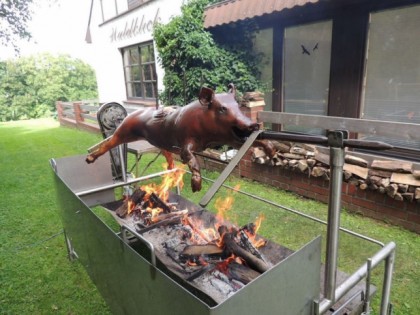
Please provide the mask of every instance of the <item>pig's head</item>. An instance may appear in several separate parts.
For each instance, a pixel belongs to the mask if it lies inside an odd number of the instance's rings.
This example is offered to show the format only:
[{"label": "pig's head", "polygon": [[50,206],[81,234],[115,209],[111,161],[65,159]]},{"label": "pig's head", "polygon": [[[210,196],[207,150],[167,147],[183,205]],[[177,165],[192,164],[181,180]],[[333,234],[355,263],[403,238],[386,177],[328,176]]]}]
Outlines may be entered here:
[{"label": "pig's head", "polygon": [[214,127],[218,134],[229,136],[230,135],[235,142],[243,143],[252,132],[259,129],[259,125],[253,122],[242,113],[235,98],[236,91],[233,84],[229,84],[229,89],[228,93],[217,94],[211,89],[203,87],[200,92],[199,99],[202,106],[207,106],[210,120],[208,120],[209,124],[214,124]]}]

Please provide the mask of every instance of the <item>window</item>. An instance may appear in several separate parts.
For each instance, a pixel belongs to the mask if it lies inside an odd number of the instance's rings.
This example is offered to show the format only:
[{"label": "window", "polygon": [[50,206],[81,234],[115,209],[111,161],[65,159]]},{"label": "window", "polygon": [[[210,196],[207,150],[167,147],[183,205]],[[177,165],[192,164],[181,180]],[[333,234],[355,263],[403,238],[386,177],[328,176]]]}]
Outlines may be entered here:
[{"label": "window", "polygon": [[[283,84],[283,112],[313,115],[327,115],[328,105],[329,81],[331,48],[332,26],[332,21],[327,21],[310,24],[290,27],[285,29],[284,35]],[[284,129],[290,131],[306,132],[316,134],[324,133],[322,129],[314,128],[310,130],[306,128],[295,126],[285,126]]]},{"label": "window", "polygon": [[[368,119],[411,123],[420,124],[420,10],[420,6],[402,8],[383,11],[371,14],[370,26],[368,40],[367,64],[361,118]],[[420,141],[392,139],[380,139],[400,148],[420,150]]]},{"label": "window", "polygon": [[127,0],[128,9],[131,9],[136,7],[140,5],[141,4],[151,1],[152,0]]},{"label": "window", "polygon": [[123,50],[123,58],[127,96],[128,98],[151,99],[157,99],[157,79],[155,67],[155,63],[153,43],[147,43],[125,48]]},{"label": "window", "polygon": [[101,11],[102,17],[102,22],[104,22],[114,17],[127,10],[127,4],[125,0],[100,0]]}]

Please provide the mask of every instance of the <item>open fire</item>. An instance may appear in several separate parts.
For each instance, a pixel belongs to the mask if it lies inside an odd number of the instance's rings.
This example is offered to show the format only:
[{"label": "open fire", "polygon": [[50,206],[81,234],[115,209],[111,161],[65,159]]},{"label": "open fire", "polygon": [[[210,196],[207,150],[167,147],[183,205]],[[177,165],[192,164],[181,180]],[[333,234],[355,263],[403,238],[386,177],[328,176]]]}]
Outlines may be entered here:
[{"label": "open fire", "polygon": [[[183,186],[184,169],[178,169],[174,172],[164,175],[161,183],[140,186],[123,203],[116,211],[117,215],[124,220],[129,220],[136,230],[147,239],[152,242],[156,250],[156,255],[166,268],[178,276],[196,291],[196,288],[210,300],[210,304],[217,304],[236,292],[245,285],[269,269],[275,264],[291,253],[288,249],[277,249],[275,244],[268,241],[257,235],[264,217],[260,216],[253,222],[239,227],[229,221],[229,211],[234,203],[234,192],[240,188],[237,187],[224,198],[216,199],[215,206],[217,210],[216,215],[194,205],[171,192],[171,188]],[[276,254],[272,254],[273,250],[278,250]]]}]

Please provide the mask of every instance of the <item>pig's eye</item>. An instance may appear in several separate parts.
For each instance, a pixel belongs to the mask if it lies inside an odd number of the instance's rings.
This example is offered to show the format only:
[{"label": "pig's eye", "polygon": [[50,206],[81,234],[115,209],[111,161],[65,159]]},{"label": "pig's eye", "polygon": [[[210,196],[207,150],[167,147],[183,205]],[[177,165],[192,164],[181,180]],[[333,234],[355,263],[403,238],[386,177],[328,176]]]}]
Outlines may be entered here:
[{"label": "pig's eye", "polygon": [[227,112],[227,107],[223,106],[221,106],[219,110],[220,113],[222,114]]}]

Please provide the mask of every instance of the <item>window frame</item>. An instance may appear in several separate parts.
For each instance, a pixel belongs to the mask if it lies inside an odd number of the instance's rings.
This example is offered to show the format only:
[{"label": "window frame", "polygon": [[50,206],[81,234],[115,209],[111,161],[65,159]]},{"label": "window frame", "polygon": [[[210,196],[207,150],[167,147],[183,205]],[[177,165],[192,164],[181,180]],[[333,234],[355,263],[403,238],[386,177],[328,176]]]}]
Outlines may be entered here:
[{"label": "window frame", "polygon": [[[152,101],[156,101],[158,97],[157,85],[158,81],[156,70],[156,62],[153,41],[148,41],[141,43],[137,44],[128,46],[121,49],[121,51],[123,62],[124,78],[126,93],[127,100]],[[134,49],[137,49],[138,55],[138,63],[131,63],[130,56],[126,57],[126,53],[131,53],[129,52]],[[151,52],[153,58],[147,61],[142,61],[142,49],[147,48]],[[151,66],[150,72],[151,74],[151,79],[146,79],[144,69],[145,66]],[[133,71],[127,72],[133,68],[137,68],[140,75],[139,79],[137,80],[133,78]],[[147,84],[152,84],[152,92],[153,96],[151,97],[147,95]],[[134,96],[136,93],[136,84],[140,85],[142,96]],[[131,88],[129,87],[131,84]]]}]

